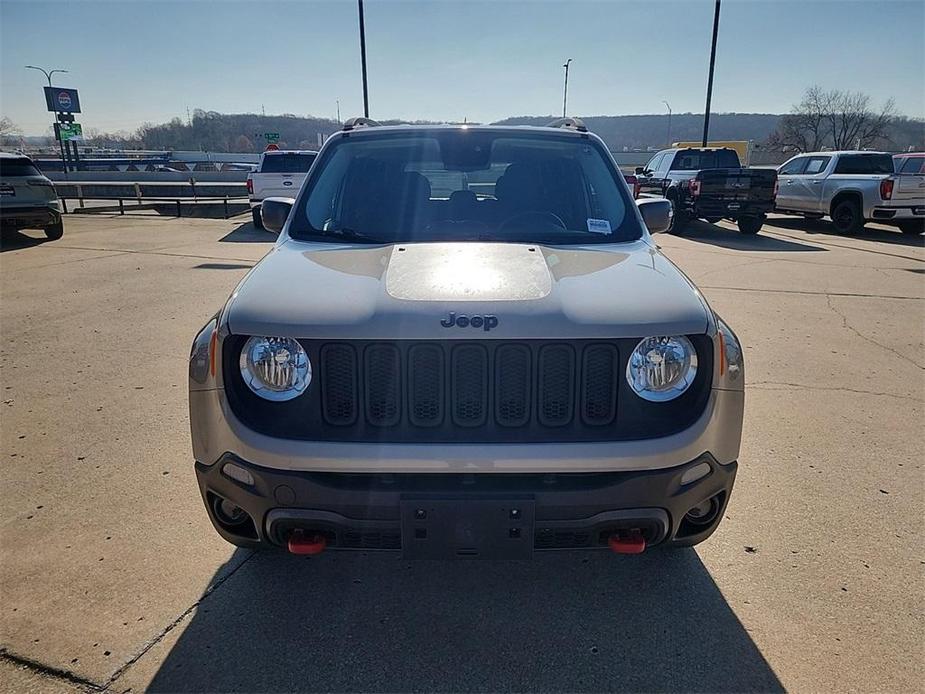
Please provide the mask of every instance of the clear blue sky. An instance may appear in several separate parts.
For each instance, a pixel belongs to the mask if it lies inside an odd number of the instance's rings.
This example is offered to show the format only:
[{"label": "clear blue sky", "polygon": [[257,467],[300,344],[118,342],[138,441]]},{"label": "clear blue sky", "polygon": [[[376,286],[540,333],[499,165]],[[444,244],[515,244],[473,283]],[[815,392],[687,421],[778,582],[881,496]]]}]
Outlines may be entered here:
[{"label": "clear blue sky", "polygon": [[[68,67],[70,75],[55,75],[56,84],[80,89],[84,126],[106,130],[133,129],[144,121],[161,122],[195,108],[220,111],[310,114],[334,117],[337,98],[343,117],[362,113],[356,3],[252,0],[229,2],[155,0],[114,2],[85,1],[0,0],[0,110],[28,134],[44,133],[50,121],[42,95],[43,76],[22,66]],[[618,0],[591,2],[483,2],[366,0],[371,116],[384,118],[493,120],[512,115],[546,115],[561,110],[563,61],[571,56],[569,112],[574,115],[664,113],[664,98],[676,112],[703,112],[713,0]],[[901,113],[925,116],[925,3],[921,0],[852,1],[814,0],[723,0],[713,111],[786,112],[809,84],[868,92],[877,104],[893,96]]]}]

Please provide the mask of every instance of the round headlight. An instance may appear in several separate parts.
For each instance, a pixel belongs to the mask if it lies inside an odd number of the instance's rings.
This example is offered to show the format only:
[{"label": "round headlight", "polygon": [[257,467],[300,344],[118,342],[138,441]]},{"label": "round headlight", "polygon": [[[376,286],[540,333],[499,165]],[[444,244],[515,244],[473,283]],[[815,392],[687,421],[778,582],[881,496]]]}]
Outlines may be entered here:
[{"label": "round headlight", "polygon": [[303,393],[309,385],[312,375],[311,365],[307,355],[299,343],[292,338],[262,337],[251,337],[246,342],[240,356],[240,366],[242,377],[251,390],[262,398],[273,401],[286,401],[294,398]]},{"label": "round headlight", "polygon": [[697,370],[697,356],[692,344],[685,336],[660,336],[645,338],[638,344],[631,355],[627,365],[627,381],[637,395],[646,400],[656,402],[664,402],[675,398],[684,393],[693,381]]}]

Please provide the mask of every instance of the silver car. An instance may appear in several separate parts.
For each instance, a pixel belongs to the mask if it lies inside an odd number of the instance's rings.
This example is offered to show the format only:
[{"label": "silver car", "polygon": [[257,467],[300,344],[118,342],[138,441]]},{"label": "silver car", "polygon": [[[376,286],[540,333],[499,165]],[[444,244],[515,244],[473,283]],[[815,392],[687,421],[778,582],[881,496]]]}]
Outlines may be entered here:
[{"label": "silver car", "polygon": [[37,169],[30,158],[23,155],[0,152],[0,224],[4,230],[8,229],[17,230],[26,228],[43,229],[48,239],[59,239],[63,234],[63,224],[60,203],[53,183]]},{"label": "silver car", "polygon": [[238,546],[286,548],[297,555],[331,549],[398,550],[407,558],[526,558],[541,550],[600,549],[635,554],[650,546],[696,545],[715,532],[732,491],[742,431],[744,370],[740,342],[684,274],[660,253],[650,234],[670,227],[671,204],[662,198],[636,202],[603,142],[572,118],[547,127],[385,127],[357,118],[328,140],[296,199],[264,200],[263,222],[280,236],[273,250],[249,273],[194,340],[189,366],[190,414],[195,468],[206,509],[219,535]]}]

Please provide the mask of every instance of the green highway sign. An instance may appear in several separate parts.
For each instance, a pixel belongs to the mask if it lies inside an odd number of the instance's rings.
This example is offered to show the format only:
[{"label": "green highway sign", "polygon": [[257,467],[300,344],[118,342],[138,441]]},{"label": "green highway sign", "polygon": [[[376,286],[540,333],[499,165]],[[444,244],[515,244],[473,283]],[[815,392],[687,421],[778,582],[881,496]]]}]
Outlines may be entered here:
[{"label": "green highway sign", "polygon": [[279,141],[280,137],[279,133],[264,133],[265,140],[269,143],[276,143]]},{"label": "green highway sign", "polygon": [[63,141],[78,140],[82,138],[82,128],[81,124],[74,122],[70,123],[57,123],[55,128],[58,140]]}]

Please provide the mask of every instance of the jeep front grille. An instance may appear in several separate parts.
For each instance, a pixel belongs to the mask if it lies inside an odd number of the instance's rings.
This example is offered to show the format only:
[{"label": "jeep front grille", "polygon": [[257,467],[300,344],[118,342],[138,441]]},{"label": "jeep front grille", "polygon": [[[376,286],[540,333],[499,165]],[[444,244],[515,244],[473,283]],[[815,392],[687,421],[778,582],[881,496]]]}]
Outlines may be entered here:
[{"label": "jeep front grille", "polygon": [[223,347],[223,361],[231,406],[240,419],[260,433],[289,438],[325,441],[424,443],[455,443],[602,441],[651,438],[681,431],[694,422],[707,403],[712,367],[712,341],[706,336],[689,336],[698,351],[699,372],[689,391],[675,400],[663,404],[644,401],[631,392],[622,374],[637,339],[548,341],[544,340],[436,340],[432,341],[300,340],[312,363],[315,377],[304,395],[287,402],[270,402],[259,398],[242,382],[237,361],[246,336],[230,336]]}]

